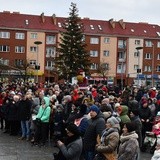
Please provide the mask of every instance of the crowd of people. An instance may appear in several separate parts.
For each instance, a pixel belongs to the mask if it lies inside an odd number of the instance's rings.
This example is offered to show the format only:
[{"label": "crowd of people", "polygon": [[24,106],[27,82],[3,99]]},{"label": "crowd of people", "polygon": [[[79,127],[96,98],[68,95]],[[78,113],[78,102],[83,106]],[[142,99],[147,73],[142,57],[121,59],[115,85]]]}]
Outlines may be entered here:
[{"label": "crowd of people", "polygon": [[[146,150],[144,143],[147,131],[152,131],[155,118],[160,112],[160,92],[155,87],[147,89],[142,87],[138,88],[135,86],[126,86],[122,92],[117,86],[108,87],[102,84],[89,85],[87,89],[81,90],[78,85],[62,84],[52,84],[48,85],[44,84],[11,82],[13,83],[0,83],[0,122],[2,131],[13,136],[20,135],[19,140],[26,140],[34,146],[45,146],[48,140],[51,139],[55,145],[55,147],[59,147],[59,152],[54,154],[54,158],[58,160],[138,160],[140,150],[144,152]],[[152,160],[160,152],[158,140],[157,140],[154,147]]]}]

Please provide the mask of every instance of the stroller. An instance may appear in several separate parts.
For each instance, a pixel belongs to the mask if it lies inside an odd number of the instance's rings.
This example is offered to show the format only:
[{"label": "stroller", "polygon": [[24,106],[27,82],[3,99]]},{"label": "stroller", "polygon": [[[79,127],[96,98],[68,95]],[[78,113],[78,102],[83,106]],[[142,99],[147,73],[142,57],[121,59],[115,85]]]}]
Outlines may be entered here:
[{"label": "stroller", "polygon": [[152,130],[151,132],[146,132],[144,141],[142,150],[143,152],[148,151],[152,154],[154,153],[157,142],[157,138],[158,140],[160,137],[160,114],[158,111],[157,115],[154,120]]}]

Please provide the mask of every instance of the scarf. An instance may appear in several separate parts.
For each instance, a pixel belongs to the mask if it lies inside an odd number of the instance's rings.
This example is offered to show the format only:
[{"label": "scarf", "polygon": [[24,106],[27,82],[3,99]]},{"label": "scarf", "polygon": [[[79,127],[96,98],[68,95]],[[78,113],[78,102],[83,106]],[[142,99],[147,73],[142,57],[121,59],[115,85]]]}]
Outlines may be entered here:
[{"label": "scarf", "polygon": [[134,131],[126,134],[122,134],[120,137],[120,140],[122,143],[132,138],[133,139],[138,139],[138,136],[136,132]]},{"label": "scarf", "polygon": [[118,132],[118,129],[116,128],[106,128],[102,133],[101,140],[101,144],[105,145],[104,144],[105,137],[114,132]]}]

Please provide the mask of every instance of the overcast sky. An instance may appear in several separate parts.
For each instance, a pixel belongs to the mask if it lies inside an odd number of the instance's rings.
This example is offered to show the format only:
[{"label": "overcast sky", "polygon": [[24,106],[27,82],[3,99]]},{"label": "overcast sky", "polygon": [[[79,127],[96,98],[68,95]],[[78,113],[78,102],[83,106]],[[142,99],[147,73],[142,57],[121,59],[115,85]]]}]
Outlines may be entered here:
[{"label": "overcast sky", "polygon": [[52,14],[56,14],[57,17],[68,17],[69,13],[69,9],[72,2],[76,3],[79,11],[79,16],[83,18],[87,17],[91,19],[103,20],[107,20],[107,21],[112,18],[117,21],[121,19],[128,22],[147,22],[151,24],[156,24],[160,25],[160,0],[0,0],[0,12],[5,11],[9,11],[13,12],[14,11],[19,12],[25,14],[27,14],[40,15],[43,11],[46,16],[52,16]]}]

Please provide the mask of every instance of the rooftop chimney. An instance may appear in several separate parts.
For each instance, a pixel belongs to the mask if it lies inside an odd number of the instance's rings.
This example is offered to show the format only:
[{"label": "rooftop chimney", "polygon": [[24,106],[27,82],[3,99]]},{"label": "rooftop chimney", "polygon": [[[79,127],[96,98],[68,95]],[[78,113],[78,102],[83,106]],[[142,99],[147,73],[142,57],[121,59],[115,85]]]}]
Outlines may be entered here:
[{"label": "rooftop chimney", "polygon": [[118,21],[121,27],[124,29],[126,28],[125,25],[124,21],[122,20],[124,19],[122,19]]},{"label": "rooftop chimney", "polygon": [[3,13],[10,13],[10,11],[3,11]]},{"label": "rooftop chimney", "polygon": [[56,18],[56,15],[54,14],[53,13],[52,18],[53,23],[55,26],[57,22]]},{"label": "rooftop chimney", "polygon": [[41,15],[42,22],[44,23],[45,22],[44,11]]},{"label": "rooftop chimney", "polygon": [[112,28],[115,28],[115,21],[113,19],[113,18],[109,20],[110,24]]},{"label": "rooftop chimney", "polygon": [[20,14],[20,12],[13,12],[13,14]]}]

